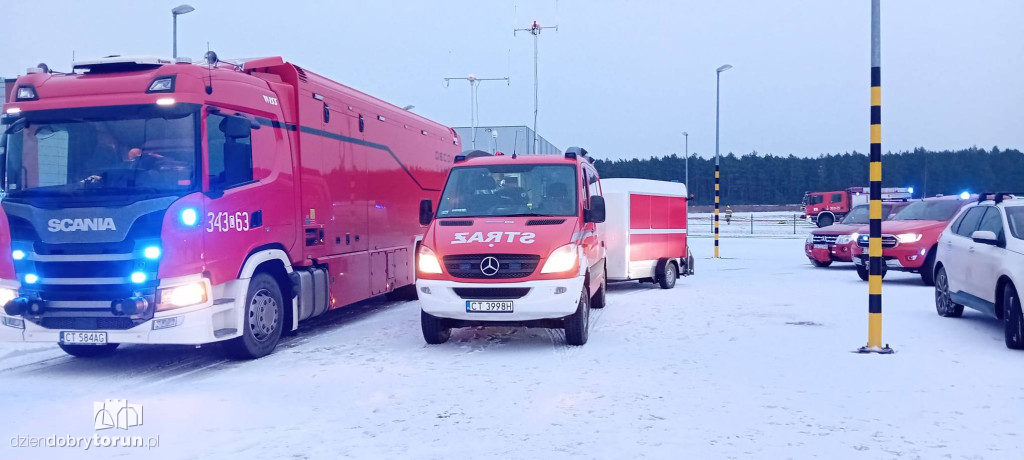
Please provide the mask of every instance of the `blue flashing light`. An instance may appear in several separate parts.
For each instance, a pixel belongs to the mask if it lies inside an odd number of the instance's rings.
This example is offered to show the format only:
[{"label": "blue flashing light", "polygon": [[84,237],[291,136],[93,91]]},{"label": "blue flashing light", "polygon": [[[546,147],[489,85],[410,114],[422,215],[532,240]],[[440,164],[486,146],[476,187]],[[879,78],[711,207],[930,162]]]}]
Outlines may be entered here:
[{"label": "blue flashing light", "polygon": [[145,248],[143,254],[146,259],[155,260],[159,258],[161,254],[161,249],[156,246],[150,246]]},{"label": "blue flashing light", "polygon": [[198,214],[195,208],[186,208],[181,211],[180,218],[181,222],[186,226],[195,226],[198,222]]},{"label": "blue flashing light", "polygon": [[970,199],[970,193],[967,191],[962,191],[959,196],[961,200],[966,200]]},{"label": "blue flashing light", "polygon": [[28,284],[35,284],[39,279],[37,275],[35,274],[29,273],[24,276],[24,281]]},{"label": "blue flashing light", "polygon": [[147,278],[146,274],[142,272],[133,272],[130,277],[132,282],[136,284],[140,284],[145,282]]},{"label": "blue flashing light", "polygon": [[15,260],[23,260],[26,256],[25,252],[21,250],[14,250],[12,253],[12,258]]}]

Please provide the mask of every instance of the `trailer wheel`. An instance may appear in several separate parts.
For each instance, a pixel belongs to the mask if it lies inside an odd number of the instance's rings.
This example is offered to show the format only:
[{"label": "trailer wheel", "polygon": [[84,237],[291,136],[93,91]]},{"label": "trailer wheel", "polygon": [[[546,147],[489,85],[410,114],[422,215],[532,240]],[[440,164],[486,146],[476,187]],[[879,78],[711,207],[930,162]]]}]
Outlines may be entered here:
[{"label": "trailer wheel", "polygon": [[827,213],[822,213],[818,215],[817,222],[817,227],[821,228],[822,227],[826,227],[832,225],[835,221],[835,216],[829,212],[825,212]]},{"label": "trailer wheel", "polygon": [[242,334],[238,337],[225,342],[225,349],[229,357],[236,359],[255,359],[271,354],[279,342],[283,327],[283,309],[284,303],[280,288],[275,278],[268,273],[260,272],[251,278],[246,298],[244,319],[242,327]]},{"label": "trailer wheel", "polygon": [[421,310],[421,328],[424,339],[428,344],[441,344],[446,342],[450,339],[451,333],[451,327],[449,327],[445,319],[436,317]]},{"label": "trailer wheel", "polygon": [[670,289],[674,288],[678,274],[678,268],[675,261],[665,261],[663,266],[660,270],[656,270],[656,279],[662,289]]},{"label": "trailer wheel", "polygon": [[72,356],[83,358],[90,358],[110,355],[118,348],[119,344],[115,343],[107,343],[109,344],[94,345],[59,344],[59,347],[66,353]]},{"label": "trailer wheel", "polygon": [[587,343],[589,334],[589,319],[590,305],[589,298],[586,286],[584,285],[576,312],[568,317],[564,318],[564,326],[567,345],[581,346]]}]

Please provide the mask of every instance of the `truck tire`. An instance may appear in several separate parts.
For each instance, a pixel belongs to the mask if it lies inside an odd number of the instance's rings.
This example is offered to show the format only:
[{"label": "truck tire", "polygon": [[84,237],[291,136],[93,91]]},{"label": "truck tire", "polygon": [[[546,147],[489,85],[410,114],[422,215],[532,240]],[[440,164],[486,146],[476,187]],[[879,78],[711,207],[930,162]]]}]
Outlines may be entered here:
[{"label": "truck tire", "polygon": [[238,360],[256,359],[270,354],[276,347],[282,334],[284,313],[283,308],[284,304],[280,287],[276,279],[268,273],[260,272],[251,278],[246,297],[244,319],[242,327],[242,333],[239,337],[226,341],[224,345],[228,356]]},{"label": "truck tire", "polygon": [[604,280],[603,280],[599,289],[594,295],[591,300],[591,308],[598,309],[604,308],[606,304],[607,278],[607,273]]},{"label": "truck tire", "polygon": [[939,267],[935,277],[935,302],[937,314],[943,317],[961,317],[965,306],[956,303],[951,300],[950,293],[948,287],[948,278],[944,267]]},{"label": "truck tire", "polygon": [[451,333],[451,327],[449,327],[445,319],[436,317],[421,310],[421,328],[424,339],[428,344],[436,345],[445,343],[450,339]]},{"label": "truck tire", "polygon": [[[857,265],[856,270],[859,277],[864,281],[869,281],[869,269],[867,266],[863,266]],[[887,268],[883,263],[881,276],[883,280],[887,272]]]},{"label": "truck tire", "polygon": [[587,343],[589,334],[589,318],[590,304],[586,286],[584,286],[576,312],[563,319],[567,345],[577,346],[581,346]]},{"label": "truck tire", "polygon": [[1024,349],[1024,314],[1022,314],[1020,299],[1013,285],[1009,284],[1003,288],[1003,313],[1005,344],[1009,349]]},{"label": "truck tire", "polygon": [[935,248],[929,250],[924,263],[920,271],[920,274],[923,284],[927,286],[934,286],[935,254]]},{"label": "truck tire", "polygon": [[822,227],[826,227],[834,224],[835,220],[835,216],[829,212],[825,212],[827,213],[822,213],[818,215],[817,222],[817,227],[821,228]]},{"label": "truck tire", "polygon": [[115,343],[107,343],[109,344],[94,345],[59,344],[59,347],[66,353],[72,356],[83,358],[92,358],[110,355],[118,348],[119,344]]},{"label": "truck tire", "polygon": [[670,289],[674,288],[678,274],[678,268],[675,261],[666,261],[662,269],[656,271],[657,274],[656,279],[662,289]]}]

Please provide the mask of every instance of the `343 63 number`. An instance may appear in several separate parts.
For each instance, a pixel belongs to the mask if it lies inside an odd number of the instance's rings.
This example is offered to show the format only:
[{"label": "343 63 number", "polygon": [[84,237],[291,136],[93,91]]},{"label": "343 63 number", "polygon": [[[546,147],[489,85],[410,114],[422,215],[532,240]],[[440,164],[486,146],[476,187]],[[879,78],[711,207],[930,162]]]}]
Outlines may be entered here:
[{"label": "343 63 number", "polygon": [[206,232],[228,232],[232,231],[243,232],[250,230],[250,217],[248,212],[237,212],[233,213],[227,212],[209,212],[207,216],[208,220],[206,228]]}]

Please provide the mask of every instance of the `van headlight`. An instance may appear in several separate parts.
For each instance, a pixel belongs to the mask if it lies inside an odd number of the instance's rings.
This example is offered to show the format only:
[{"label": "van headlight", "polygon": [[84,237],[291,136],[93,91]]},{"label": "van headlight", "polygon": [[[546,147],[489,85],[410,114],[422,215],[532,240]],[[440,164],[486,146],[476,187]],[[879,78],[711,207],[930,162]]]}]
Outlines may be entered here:
[{"label": "van headlight", "polygon": [[160,289],[158,293],[158,300],[157,311],[167,310],[185,307],[204,303],[208,301],[209,297],[207,285],[204,281],[200,281],[191,283]]},{"label": "van headlight", "polygon": [[902,244],[905,243],[914,243],[920,241],[924,235],[917,233],[905,233],[896,235],[897,240]]},{"label": "van headlight", "polygon": [[440,262],[433,250],[424,245],[421,245],[418,252],[418,259],[417,266],[420,273],[431,274],[441,274],[442,270]]},{"label": "van headlight", "polygon": [[574,244],[567,244],[556,249],[549,255],[541,271],[542,274],[555,273],[560,273],[572,270],[577,266],[578,258],[577,246]]}]

